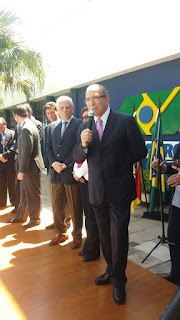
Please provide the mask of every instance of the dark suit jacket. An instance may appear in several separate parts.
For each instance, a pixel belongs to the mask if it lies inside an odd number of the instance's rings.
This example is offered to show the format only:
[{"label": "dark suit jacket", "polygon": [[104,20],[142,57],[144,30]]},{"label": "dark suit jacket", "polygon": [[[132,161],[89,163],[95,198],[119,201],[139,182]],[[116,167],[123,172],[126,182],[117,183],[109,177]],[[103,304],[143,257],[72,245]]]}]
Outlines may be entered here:
[{"label": "dark suit jacket", "polygon": [[74,162],[72,157],[73,149],[76,143],[77,134],[79,127],[82,122],[80,119],[72,118],[62,138],[61,137],[61,133],[62,123],[58,120],[49,124],[47,128],[46,135],[47,139],[46,140],[46,151],[47,157],[49,161],[49,165],[52,166],[53,163],[57,161],[65,164],[68,167],[59,174],[52,168],[50,172],[51,176],[50,177],[50,182],[57,184],[60,180],[62,184],[71,184],[78,183],[74,179],[72,175],[72,170]]},{"label": "dark suit jacket", "polygon": [[40,173],[38,172],[44,170],[44,164],[41,152],[40,139],[38,130],[31,120],[27,118],[26,119],[21,129],[21,132],[18,139],[18,151],[19,149],[18,156],[19,172],[22,172],[26,174],[36,175]]},{"label": "dark suit jacket", "polygon": [[31,121],[34,123],[38,130],[40,138],[40,142],[42,139],[43,134],[42,123],[33,116],[31,116]]},{"label": "dark suit jacket", "polygon": [[[47,153],[46,149],[47,141],[48,133],[50,122],[45,128],[45,160],[47,171],[47,175],[48,175],[51,169],[52,169],[50,165],[49,166],[49,161],[47,157]],[[60,122],[61,121],[59,117],[58,120],[55,122],[60,123]]]},{"label": "dark suit jacket", "polygon": [[[180,160],[180,143],[179,143],[176,149],[175,156],[174,154],[174,159],[176,159]],[[170,174],[174,174],[178,172],[178,171],[174,169],[170,166],[167,166],[167,169],[165,173]]]},{"label": "dark suit jacket", "polygon": [[9,170],[14,172],[15,170],[15,163],[14,165],[15,157],[15,153],[13,144],[14,140],[14,136],[15,132],[14,131],[7,128],[6,129],[5,147],[5,151],[3,153],[3,147],[1,141],[1,133],[0,136],[0,154],[2,154],[6,160],[7,158],[9,162],[3,163],[0,161],[0,170],[4,170],[5,168]]},{"label": "dark suit jacket", "polygon": [[136,198],[136,189],[133,174],[133,164],[146,156],[147,152],[143,138],[133,117],[129,115],[121,113],[118,113],[111,111],[108,118],[101,142],[99,142],[96,126],[94,120],[92,127],[93,138],[88,147],[88,152],[86,156],[81,144],[80,135],[81,131],[87,127],[87,123],[82,124],[78,136],[78,143],[74,151],[74,160],[78,163],[82,163],[87,156],[89,174],[89,197],[90,203],[94,205],[101,204],[106,199],[113,205],[120,207],[127,207],[130,203],[130,202]]}]

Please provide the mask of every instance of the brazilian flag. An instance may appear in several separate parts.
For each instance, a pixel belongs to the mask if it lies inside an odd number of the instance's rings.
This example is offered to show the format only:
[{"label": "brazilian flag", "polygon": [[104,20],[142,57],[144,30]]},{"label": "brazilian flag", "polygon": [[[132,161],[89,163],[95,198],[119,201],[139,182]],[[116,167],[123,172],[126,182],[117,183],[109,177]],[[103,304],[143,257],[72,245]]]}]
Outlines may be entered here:
[{"label": "brazilian flag", "polygon": [[[157,171],[151,167],[151,163],[156,157],[157,159],[157,143],[159,143],[160,149],[160,162],[164,161],[164,154],[163,139],[161,123],[160,108],[159,109],[157,113],[158,116],[157,116],[154,129],[151,146],[146,166],[150,169],[149,183],[149,187],[151,191],[150,198],[150,203],[149,212],[151,212],[157,207],[159,207],[160,203],[159,185],[158,176],[158,171]],[[166,187],[165,178],[166,180],[165,174],[161,174],[161,179],[162,197],[162,201],[165,202],[165,195]]]}]

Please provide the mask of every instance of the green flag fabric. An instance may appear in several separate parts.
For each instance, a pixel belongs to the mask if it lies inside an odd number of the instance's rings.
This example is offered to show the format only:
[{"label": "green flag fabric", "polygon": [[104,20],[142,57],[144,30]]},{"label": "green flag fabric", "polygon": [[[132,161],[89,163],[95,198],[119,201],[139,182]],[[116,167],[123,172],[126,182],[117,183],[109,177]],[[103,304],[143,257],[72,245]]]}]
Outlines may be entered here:
[{"label": "green flag fabric", "polygon": [[[150,198],[150,204],[149,211],[151,212],[157,207],[159,207],[160,203],[159,186],[158,175],[158,171],[157,171],[151,167],[151,163],[156,157],[157,151],[156,153],[157,143],[157,142],[159,138],[160,150],[160,161],[164,161],[164,156],[163,139],[161,123],[161,117],[159,122],[158,117],[157,115],[154,131],[151,146],[146,166],[150,169],[149,183],[149,187],[151,191]],[[165,180],[166,180],[165,174],[161,174],[161,178],[162,196],[162,201],[165,202],[165,198],[166,184]],[[158,115],[159,115],[159,109],[158,111]],[[160,125],[160,128],[157,127]],[[160,131],[157,130],[159,129]]]}]

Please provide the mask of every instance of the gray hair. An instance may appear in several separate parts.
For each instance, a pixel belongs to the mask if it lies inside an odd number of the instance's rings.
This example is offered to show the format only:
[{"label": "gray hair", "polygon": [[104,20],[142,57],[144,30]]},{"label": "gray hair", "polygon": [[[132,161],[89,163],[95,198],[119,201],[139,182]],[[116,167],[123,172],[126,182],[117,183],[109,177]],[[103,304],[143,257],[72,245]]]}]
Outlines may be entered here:
[{"label": "gray hair", "polygon": [[66,95],[58,97],[57,102],[56,100],[57,107],[58,109],[58,106],[59,102],[64,101],[69,101],[70,104],[73,109],[74,107],[73,100],[68,96],[64,96]]},{"label": "gray hair", "polygon": [[99,89],[101,89],[102,94],[108,96],[108,91],[107,90],[103,85],[99,84],[92,84],[87,87],[86,92],[90,90]]}]

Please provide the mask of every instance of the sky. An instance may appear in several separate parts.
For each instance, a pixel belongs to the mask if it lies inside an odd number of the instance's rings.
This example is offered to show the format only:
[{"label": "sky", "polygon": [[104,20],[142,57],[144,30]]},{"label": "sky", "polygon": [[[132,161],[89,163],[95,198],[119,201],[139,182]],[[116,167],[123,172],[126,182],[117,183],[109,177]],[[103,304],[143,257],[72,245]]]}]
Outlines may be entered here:
[{"label": "sky", "polygon": [[4,9],[9,10],[20,18],[22,22],[17,29],[23,40],[32,48],[42,54],[44,64],[46,73],[46,84],[44,88],[44,93],[48,90],[55,92],[61,89],[78,85],[111,74],[125,70],[171,55],[179,53],[179,0],[153,0],[149,1],[141,0],[69,0],[53,0],[49,1],[35,0],[28,1],[20,0],[1,0],[0,5],[0,9]]}]

